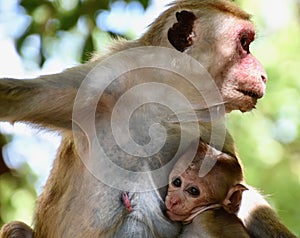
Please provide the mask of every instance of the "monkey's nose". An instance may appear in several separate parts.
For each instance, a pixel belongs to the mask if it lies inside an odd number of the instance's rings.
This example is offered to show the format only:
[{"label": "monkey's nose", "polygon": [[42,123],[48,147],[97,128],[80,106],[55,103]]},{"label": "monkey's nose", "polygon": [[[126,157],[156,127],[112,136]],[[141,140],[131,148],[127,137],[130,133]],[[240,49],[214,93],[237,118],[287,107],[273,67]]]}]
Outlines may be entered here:
[{"label": "monkey's nose", "polygon": [[261,77],[262,81],[266,84],[267,80],[267,75],[266,74],[262,74]]},{"label": "monkey's nose", "polygon": [[169,209],[171,209],[180,203],[179,199],[175,198],[174,198],[170,200],[169,205]]},{"label": "monkey's nose", "polygon": [[168,210],[172,210],[174,206],[177,206],[175,205],[179,203],[178,202],[176,198],[170,198],[172,199],[167,199],[166,202],[166,207]]}]

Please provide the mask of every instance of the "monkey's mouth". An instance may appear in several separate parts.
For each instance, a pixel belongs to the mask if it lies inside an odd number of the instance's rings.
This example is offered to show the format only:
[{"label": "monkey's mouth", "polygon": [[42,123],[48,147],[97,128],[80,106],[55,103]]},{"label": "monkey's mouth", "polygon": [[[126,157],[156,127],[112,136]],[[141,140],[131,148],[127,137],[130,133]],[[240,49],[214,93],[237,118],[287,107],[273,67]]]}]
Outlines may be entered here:
[{"label": "monkey's mouth", "polygon": [[235,91],[239,94],[238,95],[239,100],[235,100],[237,99],[235,98],[230,97],[228,100],[224,99],[226,103],[226,111],[227,113],[232,111],[233,110],[240,110],[241,112],[245,112],[250,111],[255,108],[258,98],[259,100],[263,95],[263,93],[256,92],[252,90],[238,89],[236,87]]},{"label": "monkey's mouth", "polygon": [[243,90],[241,89],[236,90],[238,91],[245,95],[246,96],[248,96],[252,98],[257,99],[261,98],[263,95],[257,93],[252,91]]}]

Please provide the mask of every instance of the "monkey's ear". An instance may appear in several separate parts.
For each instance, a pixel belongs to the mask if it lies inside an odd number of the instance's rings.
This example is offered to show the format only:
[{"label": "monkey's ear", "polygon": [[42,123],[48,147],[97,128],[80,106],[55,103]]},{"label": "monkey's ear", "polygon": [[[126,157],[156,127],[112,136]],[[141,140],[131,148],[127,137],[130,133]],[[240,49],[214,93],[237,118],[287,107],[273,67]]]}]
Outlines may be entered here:
[{"label": "monkey's ear", "polygon": [[184,11],[178,12],[176,14],[177,23],[174,24],[168,31],[168,39],[171,44],[179,51],[183,52],[185,49],[193,44],[192,37],[194,21],[195,21],[196,17],[193,13],[185,10]]},{"label": "monkey's ear", "polygon": [[245,186],[241,184],[238,184],[230,188],[225,199],[224,198],[223,205],[224,209],[229,213],[237,213],[239,209],[242,198],[242,195],[243,191],[248,190]]}]

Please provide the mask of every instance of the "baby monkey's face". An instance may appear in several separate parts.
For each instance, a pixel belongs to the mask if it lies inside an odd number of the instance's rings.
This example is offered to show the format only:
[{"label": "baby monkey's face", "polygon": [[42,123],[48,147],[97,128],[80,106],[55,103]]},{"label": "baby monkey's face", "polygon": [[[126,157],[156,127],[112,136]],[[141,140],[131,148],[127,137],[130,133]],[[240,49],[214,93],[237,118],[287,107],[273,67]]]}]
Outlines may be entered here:
[{"label": "baby monkey's face", "polygon": [[197,171],[191,168],[193,165],[192,163],[187,170],[182,173],[177,173],[179,171],[173,170],[170,176],[169,183],[168,191],[165,202],[167,209],[167,214],[171,220],[176,221],[183,221],[189,217],[193,213],[196,208],[207,205],[211,201],[210,196],[211,192],[210,190],[210,186],[205,178],[200,178]]},{"label": "baby monkey's face", "polygon": [[[167,214],[170,219],[174,221],[188,221],[202,210],[212,205],[217,205],[218,204],[230,212],[234,212],[239,206],[242,191],[245,190],[245,186],[239,184],[242,180],[242,173],[241,168],[237,159],[225,153],[219,151],[206,144],[205,143],[205,148],[202,143],[191,163],[191,154],[189,150],[181,156],[175,165],[169,176],[169,183],[167,195],[165,200],[165,204],[167,209]],[[202,164],[204,164],[204,160],[213,163],[211,169],[204,176],[199,173]]]},{"label": "baby monkey's face", "polygon": [[[192,163],[186,164],[186,161],[191,161],[188,157],[191,153],[185,153],[180,157],[178,161],[175,165],[169,177],[169,184],[168,191],[165,202],[167,209],[167,214],[171,220],[178,221],[184,221],[201,207],[218,201],[220,196],[214,190],[215,186],[212,186],[213,178],[211,173],[209,173],[203,177],[199,177],[200,166],[204,158],[204,153],[198,153]],[[208,153],[206,158],[211,159],[218,155],[214,154]]]}]

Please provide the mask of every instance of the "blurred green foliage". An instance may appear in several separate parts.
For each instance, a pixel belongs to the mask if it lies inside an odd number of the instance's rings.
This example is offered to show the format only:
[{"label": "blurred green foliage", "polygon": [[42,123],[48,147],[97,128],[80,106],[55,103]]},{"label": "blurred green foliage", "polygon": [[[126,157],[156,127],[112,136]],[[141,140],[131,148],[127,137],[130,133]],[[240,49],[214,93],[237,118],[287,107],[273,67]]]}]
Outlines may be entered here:
[{"label": "blurred green foliage", "polygon": [[12,173],[5,173],[0,176],[0,192],[1,190],[0,203],[1,207],[0,214],[0,226],[4,223],[9,221],[18,219],[23,221],[27,223],[27,224],[31,224],[33,216],[34,207],[37,194],[33,185],[35,179],[36,179],[28,165],[24,164],[23,166]]},{"label": "blurred green foliage", "polygon": [[[87,53],[95,50],[95,47],[93,39],[93,32],[98,30],[96,19],[97,15],[102,11],[110,8],[110,6],[113,2],[117,2],[117,0],[55,0],[51,1],[43,0],[22,0],[20,4],[26,11],[27,14],[30,19],[30,22],[16,42],[17,49],[20,53],[22,48],[29,36],[38,35],[41,39],[42,43],[39,48],[40,64],[41,66],[47,58],[47,43],[56,39],[65,31],[74,31],[78,30],[78,25],[80,21],[84,26],[86,32],[84,34],[81,55],[82,62],[83,61],[87,60],[88,55]],[[139,0],[138,2],[145,8],[149,5],[149,0]],[[132,0],[126,0],[127,3],[134,1]]]},{"label": "blurred green foliage", "polygon": [[[300,30],[299,1],[291,0],[284,2],[280,8],[277,3],[267,0],[255,0],[251,1],[239,0],[238,2],[246,10],[253,14],[253,20],[259,29],[257,39],[252,48],[252,52],[261,60],[267,71],[268,75],[267,92],[264,98],[259,101],[257,109],[252,112],[243,114],[235,111],[228,116],[228,126],[236,141],[239,153],[244,165],[246,180],[249,184],[258,188],[265,194],[269,195],[268,199],[275,208],[283,222],[294,232],[300,236],[300,228],[298,224],[300,217],[300,207],[298,203],[300,199],[300,78]],[[28,38],[33,35],[38,35],[41,39],[38,61],[39,65],[43,65],[53,47],[48,48],[53,40],[60,40],[61,32],[79,31],[78,24],[79,20],[84,18],[84,27],[87,31],[82,35],[81,46],[77,49],[81,60],[85,61],[89,52],[101,48],[100,42],[107,42],[109,37],[107,33],[100,29],[95,22],[95,16],[101,11],[109,8],[113,1],[103,0],[87,0],[83,1],[61,0],[46,1],[42,0],[22,0],[20,3],[24,8],[31,21],[29,25],[17,39],[16,44],[21,55],[26,58],[21,49]],[[25,164],[20,170],[5,173],[0,176],[0,225],[13,219],[23,220],[27,223],[31,219],[36,193],[32,186],[32,180],[34,176],[29,179],[30,169]],[[139,0],[145,9],[149,5],[149,0]],[[111,32],[109,36],[114,36],[115,32]],[[127,37],[133,36],[129,33]]]},{"label": "blurred green foliage", "polygon": [[[13,220],[17,218],[30,224],[31,224],[34,207],[35,202],[37,195],[34,185],[37,178],[36,177],[30,168],[26,163],[21,164],[18,168],[11,168],[6,165],[4,159],[2,155],[0,155],[0,209],[0,226],[6,222]],[[13,138],[8,135],[6,137],[0,134],[0,147],[3,152],[3,147]]]}]

